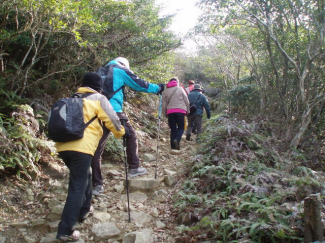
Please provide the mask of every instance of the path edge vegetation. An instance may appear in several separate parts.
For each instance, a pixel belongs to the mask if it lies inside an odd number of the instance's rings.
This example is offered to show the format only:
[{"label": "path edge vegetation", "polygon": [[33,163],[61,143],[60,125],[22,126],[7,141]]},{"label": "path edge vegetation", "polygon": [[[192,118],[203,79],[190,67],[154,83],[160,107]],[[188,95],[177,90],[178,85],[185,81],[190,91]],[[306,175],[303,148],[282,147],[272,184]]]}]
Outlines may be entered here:
[{"label": "path edge vegetation", "polygon": [[[41,174],[43,162],[51,163],[54,158],[53,142],[47,140],[45,130],[48,107],[55,100],[74,91],[85,72],[94,70],[116,56],[127,56],[134,67],[134,72],[143,74],[146,80],[156,83],[164,82],[176,74],[182,80],[192,79],[199,80],[206,89],[214,110],[212,120],[204,121],[206,129],[197,153],[189,163],[188,179],[184,183],[183,188],[175,197],[175,211],[180,213],[179,223],[180,241],[210,240],[220,242],[301,242],[303,235],[303,198],[314,193],[320,193],[324,204],[324,121],[324,14],[324,1],[317,0],[311,6],[308,1],[282,0],[276,3],[256,0],[234,2],[210,0],[201,3],[205,12],[201,24],[192,33],[193,38],[199,34],[210,40],[210,45],[201,46],[197,56],[171,52],[181,44],[181,39],[167,30],[172,16],[158,17],[159,9],[153,5],[153,0],[119,1],[73,1],[8,0],[1,3],[0,22],[2,27],[0,33],[0,99],[0,174],[26,180],[37,180]],[[143,99],[148,102],[146,94],[137,94],[127,89],[128,98],[138,107]],[[117,144],[113,142],[108,149],[117,150]]]}]

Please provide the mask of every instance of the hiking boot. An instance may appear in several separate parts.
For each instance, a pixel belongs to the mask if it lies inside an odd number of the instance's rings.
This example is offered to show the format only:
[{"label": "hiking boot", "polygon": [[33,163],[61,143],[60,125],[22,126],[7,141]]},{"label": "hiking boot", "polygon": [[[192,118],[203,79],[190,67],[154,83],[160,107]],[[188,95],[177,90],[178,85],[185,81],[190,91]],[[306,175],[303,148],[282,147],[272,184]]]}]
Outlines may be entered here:
[{"label": "hiking boot", "polygon": [[180,150],[180,146],[177,140],[173,140],[173,144],[174,144],[176,150]]},{"label": "hiking boot", "polygon": [[78,220],[79,223],[83,223],[87,218],[93,215],[94,211],[94,207],[92,206],[90,206],[90,208],[88,212],[83,216],[80,216]]},{"label": "hiking boot", "polygon": [[65,235],[57,236],[57,239],[62,242],[75,242],[79,240],[80,238],[80,232],[76,230],[74,230],[71,235]]},{"label": "hiking boot", "polygon": [[143,175],[147,173],[147,170],[145,168],[141,167],[140,167],[136,169],[129,169],[129,175],[131,178],[134,177],[141,175]]},{"label": "hiking boot", "polygon": [[104,192],[104,190],[103,185],[96,185],[93,189],[92,194],[96,196],[100,195],[99,194]]},{"label": "hiking boot", "polygon": [[189,141],[190,141],[191,134],[186,134],[186,140]]}]

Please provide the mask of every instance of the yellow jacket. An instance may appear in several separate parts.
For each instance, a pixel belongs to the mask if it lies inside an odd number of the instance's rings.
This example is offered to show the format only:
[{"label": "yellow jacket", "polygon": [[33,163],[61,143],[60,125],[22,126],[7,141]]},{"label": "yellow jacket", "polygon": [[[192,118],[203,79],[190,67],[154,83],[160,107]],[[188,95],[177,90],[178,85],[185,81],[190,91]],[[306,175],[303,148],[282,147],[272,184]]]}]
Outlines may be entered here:
[{"label": "yellow jacket", "polygon": [[122,126],[118,117],[116,113],[113,109],[107,98],[103,95],[92,89],[88,87],[80,87],[76,93],[87,93],[91,92],[92,94],[83,99],[83,104],[84,122],[87,122],[97,115],[97,119],[96,119],[85,129],[84,133],[84,137],[80,139],[68,142],[57,142],[56,147],[58,152],[65,151],[75,151],[84,153],[94,155],[98,145],[99,141],[103,134],[103,131],[100,122],[101,120],[109,130],[113,133],[116,138],[122,137],[125,133],[124,127]]}]

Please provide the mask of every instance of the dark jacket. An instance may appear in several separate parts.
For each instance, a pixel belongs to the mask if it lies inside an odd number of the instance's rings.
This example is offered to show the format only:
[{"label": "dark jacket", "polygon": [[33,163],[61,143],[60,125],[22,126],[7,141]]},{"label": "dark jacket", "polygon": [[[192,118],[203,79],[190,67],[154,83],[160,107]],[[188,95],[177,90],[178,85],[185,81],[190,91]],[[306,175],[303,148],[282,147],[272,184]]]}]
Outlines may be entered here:
[{"label": "dark jacket", "polygon": [[204,107],[207,113],[207,114],[211,112],[209,103],[205,95],[201,94],[199,90],[193,90],[188,96],[189,101],[190,103],[194,103],[197,105],[197,109],[195,113],[191,114],[192,115],[198,115],[203,116],[203,109]]}]

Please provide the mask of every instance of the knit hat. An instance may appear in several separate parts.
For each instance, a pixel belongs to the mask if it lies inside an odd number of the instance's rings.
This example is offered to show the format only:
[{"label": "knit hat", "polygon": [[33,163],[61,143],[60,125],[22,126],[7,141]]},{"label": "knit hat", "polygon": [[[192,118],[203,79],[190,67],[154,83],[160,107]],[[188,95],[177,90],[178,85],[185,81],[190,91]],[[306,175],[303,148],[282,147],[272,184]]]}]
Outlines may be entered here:
[{"label": "knit hat", "polygon": [[169,82],[174,80],[175,81],[179,82],[178,78],[176,77],[174,77],[170,79]]},{"label": "knit hat", "polygon": [[94,72],[88,72],[90,73],[86,73],[83,79],[81,87],[89,87],[99,92],[102,91],[103,85],[102,79],[100,75]]},{"label": "knit hat", "polygon": [[189,80],[188,83],[191,84],[195,84],[195,81],[193,80]]},{"label": "knit hat", "polygon": [[195,84],[193,90],[198,90],[202,91],[202,89],[200,85],[199,84]]}]

